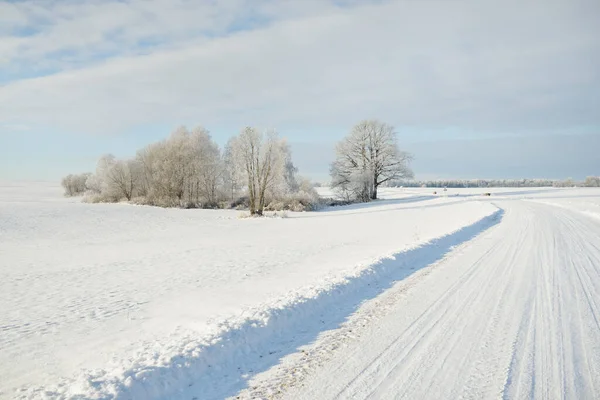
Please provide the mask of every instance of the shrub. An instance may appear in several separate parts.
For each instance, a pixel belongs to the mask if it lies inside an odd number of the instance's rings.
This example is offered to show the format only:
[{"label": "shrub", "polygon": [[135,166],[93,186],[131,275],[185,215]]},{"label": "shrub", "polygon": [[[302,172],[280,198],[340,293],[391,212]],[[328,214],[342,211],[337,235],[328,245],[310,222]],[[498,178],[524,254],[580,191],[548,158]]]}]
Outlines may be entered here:
[{"label": "shrub", "polygon": [[231,202],[229,208],[241,210],[239,209],[245,209],[249,207],[249,198],[246,196],[242,196]]},{"label": "shrub", "polygon": [[70,174],[62,179],[61,184],[65,191],[64,195],[68,197],[84,195],[87,189],[86,183],[91,173],[85,173],[83,174]]}]

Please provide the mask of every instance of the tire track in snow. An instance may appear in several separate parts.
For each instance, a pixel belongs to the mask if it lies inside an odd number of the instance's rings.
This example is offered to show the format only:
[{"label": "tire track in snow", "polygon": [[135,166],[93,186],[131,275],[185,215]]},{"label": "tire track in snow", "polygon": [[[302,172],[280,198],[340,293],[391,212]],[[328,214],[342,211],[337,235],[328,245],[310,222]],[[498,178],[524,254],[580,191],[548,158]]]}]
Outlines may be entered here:
[{"label": "tire track in snow", "polygon": [[[414,355],[418,347],[429,342],[430,337],[424,333],[433,331],[438,327],[443,318],[451,309],[452,304],[447,301],[449,295],[466,283],[474,279],[478,276],[478,271],[475,265],[465,273],[457,283],[447,290],[444,296],[440,297],[435,303],[419,316],[415,322],[410,324],[409,328],[402,332],[395,341],[384,350],[384,352],[397,351],[391,356],[395,361],[391,367],[379,363],[381,357],[376,357],[372,363],[360,373],[361,375],[348,384],[336,397],[343,398],[350,395],[357,396],[356,390],[366,390],[366,392],[359,394],[367,397],[373,396],[374,392],[385,378],[381,373],[381,369],[386,369],[385,376],[389,376],[395,368],[401,364],[403,360]],[[473,301],[476,295],[476,291],[470,291],[464,298],[459,307],[454,307],[458,309],[462,308]],[[362,386],[362,379],[365,375],[379,380],[372,382],[370,387]],[[408,344],[405,342],[400,345],[401,341],[409,340]],[[485,255],[480,258],[480,262],[485,259]],[[435,319],[430,319],[433,314]],[[439,329],[447,329],[447,326]]]},{"label": "tire track in snow", "polygon": [[600,252],[600,224],[579,214],[545,205],[518,201],[500,203],[506,211],[503,222],[450,255],[424,280],[411,289],[412,295],[397,303],[379,325],[366,332],[356,343],[341,351],[327,365],[304,381],[304,388],[295,388],[286,393],[287,398],[301,399],[392,398],[404,399],[425,398],[514,398],[591,399],[600,397],[600,335],[598,299]]}]

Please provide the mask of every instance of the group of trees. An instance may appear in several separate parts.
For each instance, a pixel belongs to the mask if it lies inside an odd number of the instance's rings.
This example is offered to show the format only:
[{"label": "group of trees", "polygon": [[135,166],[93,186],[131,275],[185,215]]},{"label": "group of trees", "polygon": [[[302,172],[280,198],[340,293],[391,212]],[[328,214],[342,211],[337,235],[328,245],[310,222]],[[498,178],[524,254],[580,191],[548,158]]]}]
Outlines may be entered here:
[{"label": "group of trees", "polygon": [[412,178],[413,174],[409,167],[412,156],[408,153],[399,149],[396,132],[392,126],[376,120],[366,120],[357,124],[352,130],[336,147],[336,157],[330,168],[332,181],[331,186],[345,199],[351,201],[368,201],[377,198],[378,188],[394,180]]},{"label": "group of trees", "polygon": [[588,187],[600,187],[600,176],[588,176],[584,182],[584,185]]},{"label": "group of trees", "polygon": [[181,126],[165,140],[151,144],[138,151],[135,157],[130,159],[118,159],[111,155],[105,155],[99,161],[94,174],[70,175],[63,179],[65,194],[71,196],[85,192],[87,202],[116,202],[125,200],[137,203],[170,207],[201,207],[206,208],[247,206],[251,214],[260,216],[267,207],[299,209],[314,207],[318,200],[318,196],[308,181],[297,178],[297,168],[293,164],[289,145],[274,131],[263,132],[248,126],[238,136],[231,138],[223,150],[213,141],[208,131],[201,127],[190,130]]},{"label": "group of trees", "polygon": [[[91,202],[117,202],[125,200],[136,203],[169,207],[247,207],[252,215],[262,215],[265,210],[297,209],[315,208],[321,201],[309,180],[298,178],[288,144],[274,131],[263,132],[248,126],[236,136],[230,139],[222,151],[206,129],[199,127],[190,131],[185,127],[179,127],[166,139],[149,145],[139,150],[133,158],[119,159],[112,155],[101,156],[94,173],[66,176],[62,182],[67,197],[85,194],[85,200]],[[346,138],[339,143],[336,149],[336,158],[331,167],[333,187],[347,201],[367,201],[377,198],[377,188],[394,180],[412,178],[412,172],[408,167],[411,155],[399,149],[394,127],[377,121],[369,120],[358,123]]]}]

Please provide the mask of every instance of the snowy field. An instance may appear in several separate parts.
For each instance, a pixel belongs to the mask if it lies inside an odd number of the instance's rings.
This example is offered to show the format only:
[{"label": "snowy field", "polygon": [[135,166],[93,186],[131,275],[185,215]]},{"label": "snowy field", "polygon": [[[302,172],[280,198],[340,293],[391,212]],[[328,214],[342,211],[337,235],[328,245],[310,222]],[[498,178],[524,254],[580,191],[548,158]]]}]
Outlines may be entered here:
[{"label": "snowy field", "polygon": [[[455,346],[471,338],[473,343],[490,346],[503,332],[515,342],[498,344],[501,356],[475,360],[495,366],[508,360],[507,368],[533,368],[523,360],[510,361],[511,345],[523,343],[525,353],[532,338],[521,338],[531,321],[514,320],[538,299],[545,302],[560,279],[578,289],[554,301],[568,313],[569,307],[580,312],[578,320],[554,320],[551,315],[537,315],[541,335],[551,335],[579,322],[579,329],[559,343],[549,339],[542,343],[549,352],[567,348],[583,370],[579,379],[563,359],[562,370],[542,378],[565,379],[563,395],[598,395],[600,355],[599,275],[600,261],[600,191],[595,189],[450,189],[434,196],[433,189],[383,189],[380,201],[307,213],[288,213],[286,218],[241,219],[239,211],[185,210],[114,204],[81,204],[78,199],[64,199],[58,186],[40,183],[0,183],[0,399],[29,398],[214,399],[232,397],[276,397],[291,393],[293,398],[350,398],[383,397],[402,386],[408,371],[391,369],[387,357],[398,356],[376,347],[406,331],[402,349],[415,348],[405,367],[427,388],[432,378],[417,366],[432,368],[432,354],[416,352],[426,344]],[[527,291],[534,272],[512,268],[521,263],[534,266],[573,263],[570,251],[586,255],[579,282],[565,270],[563,275],[543,276],[544,293]],[[418,324],[421,334],[437,325],[450,332],[456,320],[449,318],[478,300],[482,303],[457,321],[461,334],[421,338],[425,341],[413,344],[409,328],[422,312],[429,315]],[[530,250],[539,244],[548,245],[557,238],[565,252],[554,258],[555,247],[544,248],[536,256],[518,257],[517,239]],[[405,377],[387,380],[364,369],[377,353],[382,368]],[[335,369],[358,345],[368,348],[343,370],[338,383],[332,384]],[[382,321],[383,340],[373,340],[375,325],[358,323],[364,319]],[[475,388],[465,397],[481,398],[477,386],[466,382],[451,394],[461,395],[460,388]],[[299,362],[325,371],[321,374],[298,373]],[[474,358],[464,353],[447,355],[459,366]],[[509,394],[522,394],[527,382],[513,382]],[[552,237],[553,228],[572,233],[573,240]],[[471,324],[479,311],[499,318]],[[499,388],[504,377],[491,376],[490,387]],[[387,383],[377,386],[379,392],[363,392],[374,381]],[[404,398],[420,398],[418,389],[406,390]],[[551,304],[539,303],[540,310],[552,313]],[[509,272],[515,273],[516,285],[512,289]],[[587,297],[588,311],[578,308]],[[441,374],[440,387],[451,379]],[[479,372],[487,375],[498,372],[489,368]],[[599,333],[589,333],[594,320]]]}]

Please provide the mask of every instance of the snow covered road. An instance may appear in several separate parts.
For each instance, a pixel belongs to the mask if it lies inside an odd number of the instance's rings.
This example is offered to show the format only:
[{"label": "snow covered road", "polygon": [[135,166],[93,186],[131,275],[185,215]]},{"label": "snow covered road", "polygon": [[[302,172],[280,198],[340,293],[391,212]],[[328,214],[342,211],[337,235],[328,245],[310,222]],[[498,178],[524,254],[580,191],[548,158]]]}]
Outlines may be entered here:
[{"label": "snow covered road", "polygon": [[[273,373],[255,384],[259,387],[295,387],[284,394],[289,399],[354,399],[377,398],[420,399],[497,399],[600,399],[600,221],[571,210],[522,200],[507,200],[496,203],[505,211],[502,222],[450,253],[448,257],[417,279],[398,283],[377,301],[387,304],[387,311],[351,340],[343,332],[333,333],[326,341],[339,341],[335,355],[321,367],[311,372],[306,380],[298,380],[290,375]],[[312,351],[317,355],[323,343],[316,342]],[[289,372],[295,368],[292,361],[286,367]]]}]

